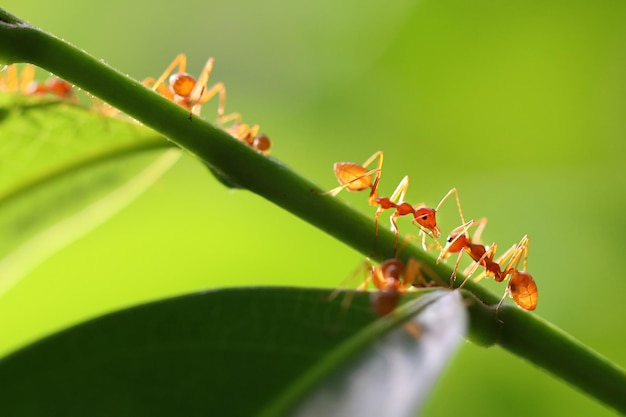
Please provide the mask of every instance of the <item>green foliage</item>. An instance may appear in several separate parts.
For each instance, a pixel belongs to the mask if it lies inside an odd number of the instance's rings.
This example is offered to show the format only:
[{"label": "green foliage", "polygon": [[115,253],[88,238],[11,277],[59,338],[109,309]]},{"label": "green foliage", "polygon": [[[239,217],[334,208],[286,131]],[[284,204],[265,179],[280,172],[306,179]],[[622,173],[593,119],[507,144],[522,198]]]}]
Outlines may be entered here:
[{"label": "green foliage", "polygon": [[[458,293],[430,292],[408,303],[392,316],[377,321],[371,310],[368,295],[361,292],[355,299],[348,316],[338,300],[327,301],[328,291],[286,288],[246,288],[185,296],[136,307],[93,320],[47,338],[0,361],[0,388],[5,396],[0,408],[5,415],[36,416],[153,416],[260,415],[284,415],[305,395],[319,386],[331,391],[314,394],[298,407],[297,415],[337,414],[342,407],[359,415],[371,415],[376,409],[388,416],[410,415],[425,397],[432,383],[463,335],[466,323],[465,311]],[[420,334],[417,338],[400,327],[388,335],[388,331],[413,316],[411,323]],[[386,392],[402,386],[401,393]],[[369,398],[362,396],[363,391],[373,393]]]}]

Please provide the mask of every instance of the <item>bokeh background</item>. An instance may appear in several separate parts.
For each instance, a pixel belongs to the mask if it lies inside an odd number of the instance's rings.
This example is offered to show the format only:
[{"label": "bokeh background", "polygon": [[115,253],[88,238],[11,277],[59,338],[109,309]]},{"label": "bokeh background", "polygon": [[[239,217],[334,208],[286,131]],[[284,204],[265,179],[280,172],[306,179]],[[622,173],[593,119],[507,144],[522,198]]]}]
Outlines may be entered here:
[{"label": "bokeh background", "polygon": [[[489,217],[484,242],[497,241],[504,249],[528,234],[531,239],[529,269],[540,286],[538,313],[622,366],[626,366],[625,283],[621,271],[626,245],[626,178],[624,165],[626,124],[626,3],[615,0],[582,1],[532,0],[521,2],[438,0],[384,2],[192,0],[185,3],[64,0],[62,9],[56,2],[6,0],[3,7],[34,24],[59,35],[136,79],[159,75],[178,52],[187,53],[190,73],[198,72],[210,55],[217,59],[212,79],[225,82],[228,89],[227,109],[241,112],[247,121],[258,122],[274,141],[273,155],[328,190],[336,185],[331,165],[338,160],[363,161],[377,149],[386,152],[381,193],[389,194],[404,174],[412,178],[407,200],[434,205],[453,186],[458,188],[467,218]],[[355,268],[362,256],[327,235],[249,192],[224,189],[194,158],[187,157],[146,194],[112,220],[48,260],[0,300],[0,353],[5,353],[62,327],[129,305],[206,288],[260,284],[335,287]],[[610,411],[564,383],[499,348],[485,349],[465,343],[437,386],[422,415],[431,416],[474,414],[493,416],[613,415]],[[444,232],[460,224],[452,203],[438,216]],[[374,214],[363,196],[343,194],[359,210]],[[202,113],[212,120],[214,107],[208,104]],[[409,221],[401,222],[401,230],[410,230]]]}]

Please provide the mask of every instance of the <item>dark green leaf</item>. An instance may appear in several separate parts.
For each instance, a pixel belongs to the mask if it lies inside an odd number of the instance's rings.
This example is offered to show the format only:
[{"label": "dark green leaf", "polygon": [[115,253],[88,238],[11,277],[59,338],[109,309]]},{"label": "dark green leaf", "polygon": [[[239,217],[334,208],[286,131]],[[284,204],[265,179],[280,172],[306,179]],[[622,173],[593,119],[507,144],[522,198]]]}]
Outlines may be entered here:
[{"label": "dark green leaf", "polygon": [[[431,293],[419,306],[404,305],[408,315],[396,314],[378,320],[371,311],[368,293],[358,293],[348,311],[341,309],[340,300],[328,301],[328,291],[286,288],[248,288],[217,291],[175,298],[133,308],[96,319],[59,333],[15,353],[0,361],[1,414],[15,416],[206,416],[210,415],[253,416],[262,409],[280,411],[281,407],[271,408],[288,395],[297,382],[303,395],[322,382],[323,378],[306,378],[307,374],[321,368],[320,377],[343,366],[360,353],[362,357],[410,350],[423,360],[432,359],[434,345],[443,344],[442,352],[436,354],[437,371],[452,345],[438,338],[441,319],[433,318],[434,311],[423,308],[442,296],[442,292]],[[423,310],[416,325],[423,329],[423,335],[417,338],[401,333],[384,340],[379,338],[414,313]],[[397,381],[405,383],[409,374],[416,377],[421,366],[419,362]],[[459,330],[459,317],[449,329]],[[365,349],[372,344],[377,345],[374,350]],[[294,405],[287,401],[281,402],[288,407]],[[359,369],[361,364],[357,362],[352,365]],[[430,377],[425,382],[430,385]]]}]

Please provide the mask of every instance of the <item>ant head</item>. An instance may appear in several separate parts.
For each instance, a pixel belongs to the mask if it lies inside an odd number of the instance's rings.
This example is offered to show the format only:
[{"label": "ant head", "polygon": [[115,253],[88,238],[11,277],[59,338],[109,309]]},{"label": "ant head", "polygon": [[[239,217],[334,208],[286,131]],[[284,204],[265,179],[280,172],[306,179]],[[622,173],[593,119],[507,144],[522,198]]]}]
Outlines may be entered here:
[{"label": "ant head", "polygon": [[418,223],[422,228],[426,229],[431,232],[434,237],[437,238],[440,236],[440,230],[437,224],[436,219],[436,211],[429,207],[423,206],[416,209],[414,213],[414,223]]},{"label": "ant head", "polygon": [[519,271],[515,270],[510,277],[508,285],[509,293],[517,305],[526,310],[533,310],[536,308],[538,297],[538,290],[535,281],[529,273],[525,271]]},{"label": "ant head", "polygon": [[368,171],[361,165],[351,162],[339,162],[334,164],[334,171],[339,183],[349,191],[360,191],[372,187],[372,175],[367,175]]},{"label": "ant head", "polygon": [[195,78],[189,74],[181,72],[182,73],[176,73],[170,76],[169,81],[172,92],[179,96],[184,97],[188,97],[191,93],[196,84]]},{"label": "ant head", "polygon": [[462,251],[467,245],[471,243],[471,238],[463,233],[453,233],[448,236],[447,241],[446,250],[445,248],[446,253],[458,253]]}]

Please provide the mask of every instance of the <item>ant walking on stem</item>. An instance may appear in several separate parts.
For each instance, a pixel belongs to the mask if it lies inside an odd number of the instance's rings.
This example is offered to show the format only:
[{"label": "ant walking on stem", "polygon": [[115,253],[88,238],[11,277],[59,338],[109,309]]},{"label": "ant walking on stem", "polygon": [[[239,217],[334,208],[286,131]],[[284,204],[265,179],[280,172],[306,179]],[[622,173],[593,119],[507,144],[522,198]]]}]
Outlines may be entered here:
[{"label": "ant walking on stem", "polygon": [[[208,81],[214,65],[214,58],[209,58],[202,70],[197,80],[191,75],[185,72],[186,68],[186,54],[179,54],[175,58],[158,79],[150,78],[145,79],[142,83],[163,96],[189,110],[189,119],[191,120],[193,114],[198,115],[200,111],[201,105],[211,100],[214,96],[219,95],[218,114],[218,123],[221,124],[230,121],[240,119],[240,115],[236,113],[224,116],[225,108],[226,92],[224,84],[220,82],[207,89]],[[169,76],[169,85],[165,85],[165,80]],[[178,67],[178,71],[174,72],[175,67]]]},{"label": "ant walking on stem", "polygon": [[[468,231],[470,227],[478,226],[473,239],[478,240],[486,224],[486,218],[478,221],[473,220],[458,227],[452,231],[448,238],[447,243],[437,260],[437,262],[453,253],[459,253],[450,282],[452,286],[456,276],[461,256],[465,251],[474,262],[464,271],[466,277],[459,287],[460,289],[481,265],[485,270],[475,279],[475,283],[484,277],[494,277],[496,282],[501,282],[508,278],[508,284],[504,294],[496,308],[496,316],[508,293],[517,305],[526,310],[534,310],[537,304],[538,296],[538,289],[532,276],[526,271],[528,254],[529,239],[527,235],[523,236],[519,243],[511,247],[501,256],[494,260],[497,247],[496,242],[488,247],[478,243],[473,243]],[[522,270],[518,268],[523,256],[524,260]],[[508,263],[504,267],[500,266],[508,259]]]},{"label": "ant walking on stem", "polygon": [[[394,211],[390,217],[391,229],[395,233],[394,249],[398,246],[399,232],[396,221],[399,216],[413,215],[413,223],[419,227],[422,238],[422,246],[424,250],[428,250],[425,240],[427,235],[433,238],[439,247],[437,239],[440,235],[440,230],[436,220],[436,214],[441,206],[451,195],[455,194],[458,209],[462,220],[463,215],[457,189],[453,188],[443,197],[434,209],[423,203],[412,205],[403,201],[409,184],[409,177],[405,176],[400,182],[390,197],[380,197],[378,193],[378,185],[381,177],[383,160],[383,151],[377,151],[361,165],[351,162],[343,162],[335,163],[334,167],[335,175],[341,185],[325,193],[334,196],[344,189],[351,191],[360,191],[370,188],[371,190],[368,199],[369,205],[378,206],[375,215],[376,234],[378,234],[378,220],[384,210],[393,209]],[[368,171],[368,166],[378,158],[377,167]]]},{"label": "ant walking on stem", "polygon": [[[142,83],[163,96],[189,110],[189,117],[190,121],[193,115],[199,115],[201,106],[217,95],[219,96],[219,100],[217,112],[217,121],[220,126],[229,122],[235,122],[224,130],[235,138],[247,144],[254,149],[267,155],[271,146],[271,140],[264,134],[259,134],[259,126],[246,124],[241,122],[241,116],[238,112],[225,115],[226,90],[224,84],[220,82],[207,89],[208,81],[214,65],[214,58],[208,59],[197,80],[186,72],[186,58],[185,54],[179,54],[166,69],[158,79],[150,78],[145,79]],[[168,85],[165,84],[165,80],[169,76]],[[177,66],[179,71],[174,72]]]},{"label": "ant walking on stem", "polygon": [[260,128],[258,124],[250,125],[238,122],[233,124],[224,130],[235,138],[247,144],[254,149],[263,154],[267,155],[271,146],[271,141],[268,136],[262,133],[258,133]]}]

